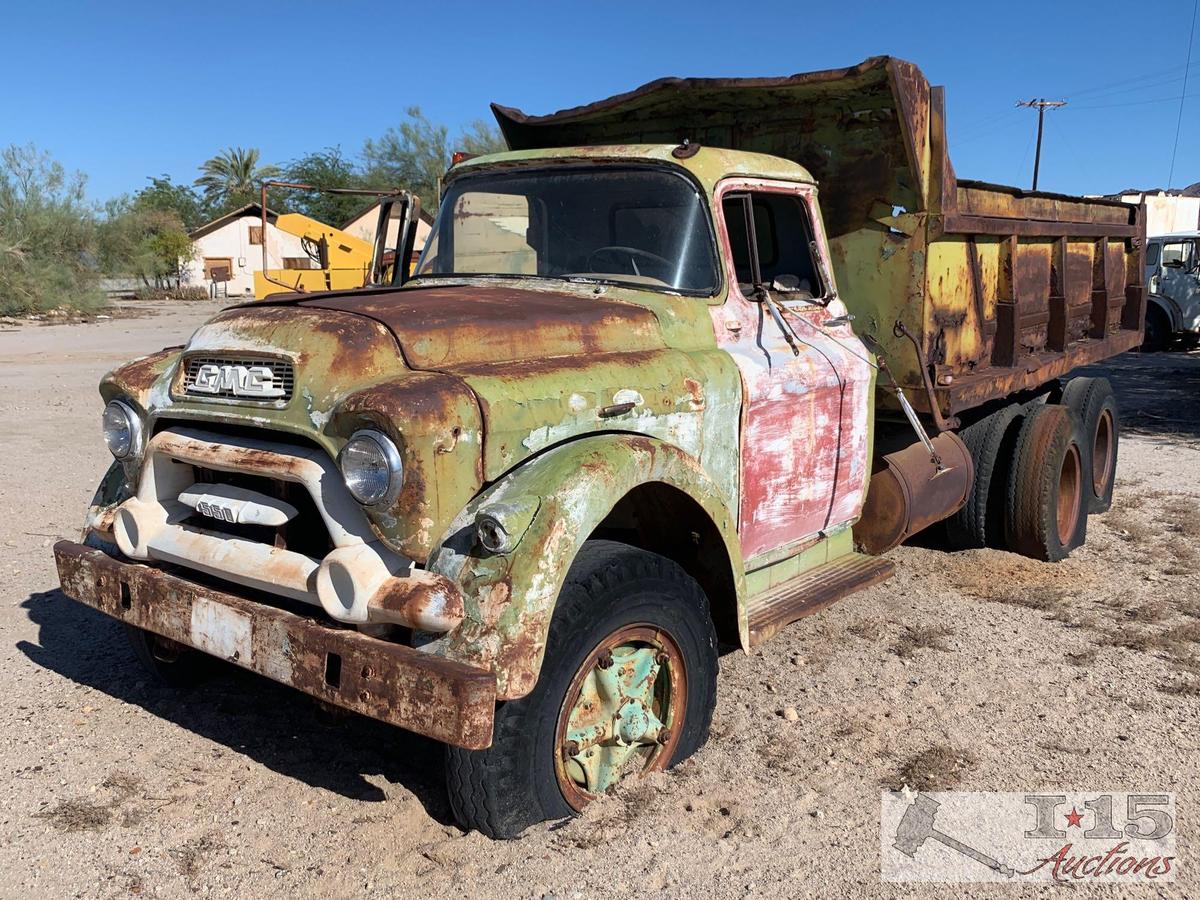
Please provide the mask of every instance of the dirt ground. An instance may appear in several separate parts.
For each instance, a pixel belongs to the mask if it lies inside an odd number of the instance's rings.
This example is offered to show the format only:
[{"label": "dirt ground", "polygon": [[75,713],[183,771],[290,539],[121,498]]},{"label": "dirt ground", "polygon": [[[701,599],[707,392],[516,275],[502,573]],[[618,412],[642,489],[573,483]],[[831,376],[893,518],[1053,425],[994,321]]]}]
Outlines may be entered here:
[{"label": "dirt ground", "polygon": [[[154,315],[74,324],[0,326],[0,548],[0,690],[0,894],[7,897],[224,895],[577,897],[622,896],[1015,896],[1013,886],[916,888],[879,883],[879,793],[882,785],[1008,791],[1050,789],[1175,791],[1179,797],[1181,881],[1157,889],[1170,896],[1200,892],[1195,849],[1200,689],[1200,354],[1127,355],[1106,368],[1121,396],[1126,424],[1114,510],[1090,521],[1088,545],[1063,564],[1042,564],[993,550],[950,554],[914,546],[896,550],[897,577],[794,625],[756,653],[724,655],[712,739],[692,762],[594,804],[583,818],[532,829],[521,840],[498,844],[452,826],[441,780],[439,745],[361,718],[331,719],[298,693],[220,664],[204,686],[179,694],[152,684],[137,667],[118,624],[67,600],[58,591],[50,544],[76,532],[108,457],[99,432],[98,377],[119,361],[182,341],[215,306],[162,307]],[[1115,896],[1115,889],[1091,886],[1073,894]]]}]

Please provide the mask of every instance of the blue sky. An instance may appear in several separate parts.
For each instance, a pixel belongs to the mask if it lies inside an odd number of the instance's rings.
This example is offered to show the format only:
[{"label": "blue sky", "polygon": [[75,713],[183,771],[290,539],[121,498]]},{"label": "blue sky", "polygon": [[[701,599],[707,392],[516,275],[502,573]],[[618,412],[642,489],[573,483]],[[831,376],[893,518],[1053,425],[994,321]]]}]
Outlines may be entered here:
[{"label": "blue sky", "polygon": [[[73,3],[48,0],[7,5],[4,16],[5,46],[0,58],[0,145],[32,142],[89,176],[89,194],[99,200],[144,186],[146,176],[163,173],[190,182],[200,161],[229,145],[259,146],[266,161],[284,162],[311,150],[337,145],[350,154],[398,120],[405,106],[419,104],[431,119],[455,126],[489,115],[489,100],[539,113],[592,101],[666,75],[719,76],[779,75],[852,64],[874,54],[891,54],[917,62],[933,84],[946,84],[952,160],[962,177],[1029,186],[1036,113],[1013,108],[1017,98],[1067,98],[1069,107],[1048,113],[1040,187],[1070,193],[1094,193],[1167,183],[1194,0],[1165,0],[1140,7],[1118,0],[970,3],[768,2],[764,0],[678,3],[462,2],[152,2]],[[1174,179],[1175,187],[1200,180],[1200,45],[1193,53]]]}]

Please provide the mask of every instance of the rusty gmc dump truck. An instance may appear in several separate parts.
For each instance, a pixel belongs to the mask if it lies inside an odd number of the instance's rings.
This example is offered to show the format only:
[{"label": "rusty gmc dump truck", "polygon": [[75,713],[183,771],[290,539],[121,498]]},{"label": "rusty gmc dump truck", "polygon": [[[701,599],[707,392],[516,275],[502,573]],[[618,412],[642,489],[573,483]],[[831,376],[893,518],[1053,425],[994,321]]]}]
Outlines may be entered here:
[{"label": "rusty gmc dump truck", "polygon": [[434,230],[412,277],[350,291],[286,295],[223,310],[188,341],[117,369],[102,380],[104,438],[116,460],[93,500],[82,541],[55,546],[63,591],[125,623],[141,660],[167,680],[181,679],[200,653],[212,654],[333,704],[446,742],[451,805],[462,825],[507,838],[534,822],[569,814],[625,777],[674,765],[704,744],[714,708],[719,646],[751,648],[800,618],[889,576],[894,565],[880,554],[930,526],[955,548],[996,546],[1052,562],[1083,542],[1089,514],[1110,504],[1117,458],[1118,412],[1104,379],[1066,378],[1072,369],[1138,346],[1144,322],[1140,208],[957,180],[947,153],[943,95],[909,62],[877,57],[851,68],[779,78],[662,80],[608,100],[542,117],[495,108],[510,151],[456,163],[448,173]]}]

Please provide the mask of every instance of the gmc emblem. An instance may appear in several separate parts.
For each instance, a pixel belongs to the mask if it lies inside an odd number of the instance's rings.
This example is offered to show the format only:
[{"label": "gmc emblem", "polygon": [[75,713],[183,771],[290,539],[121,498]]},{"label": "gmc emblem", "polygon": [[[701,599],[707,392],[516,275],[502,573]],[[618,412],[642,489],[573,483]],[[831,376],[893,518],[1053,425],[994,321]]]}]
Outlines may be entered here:
[{"label": "gmc emblem", "polygon": [[270,367],[265,365],[240,365],[207,363],[198,367],[192,382],[187,388],[187,392],[214,395],[224,393],[231,393],[235,396],[257,399],[265,399],[283,397],[285,393],[283,388],[275,386],[273,373]]}]

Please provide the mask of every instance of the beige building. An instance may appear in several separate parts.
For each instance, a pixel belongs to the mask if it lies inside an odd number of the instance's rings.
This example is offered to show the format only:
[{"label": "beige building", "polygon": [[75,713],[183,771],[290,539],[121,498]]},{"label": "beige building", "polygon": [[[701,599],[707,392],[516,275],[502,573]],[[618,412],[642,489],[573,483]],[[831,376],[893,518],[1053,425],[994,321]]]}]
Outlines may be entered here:
[{"label": "beige building", "polygon": [[212,295],[252,298],[254,294],[254,273],[263,269],[263,238],[267,240],[268,254],[267,269],[308,269],[312,264],[298,237],[275,228],[276,213],[268,209],[265,236],[263,230],[260,204],[252,203],[203,225],[191,232],[195,256],[183,280],[184,284],[206,286]]},{"label": "beige building", "polygon": [[1116,195],[1115,199],[1135,205],[1145,201],[1147,217],[1147,235],[1151,236],[1200,230],[1200,182],[1180,190],[1167,191],[1160,189],[1145,191],[1128,190]]},{"label": "beige building", "polygon": [[[376,201],[358,213],[341,226],[341,230],[351,235],[374,245],[376,237],[380,207],[380,201]],[[412,263],[415,264],[432,230],[433,217],[423,209],[417,224]],[[388,224],[388,232],[385,247],[394,248],[398,239],[399,219],[391,218]]]}]

